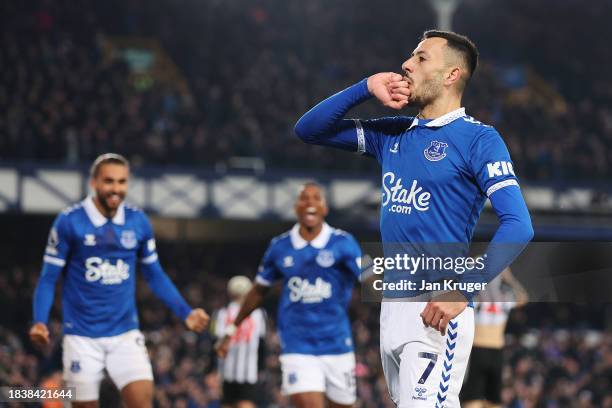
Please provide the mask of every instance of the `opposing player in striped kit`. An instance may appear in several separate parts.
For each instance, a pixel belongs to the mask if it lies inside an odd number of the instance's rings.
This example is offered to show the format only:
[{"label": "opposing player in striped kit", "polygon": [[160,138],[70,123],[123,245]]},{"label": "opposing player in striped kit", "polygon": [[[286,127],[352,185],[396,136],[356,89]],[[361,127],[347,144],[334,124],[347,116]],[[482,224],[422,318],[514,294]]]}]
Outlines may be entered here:
[{"label": "opposing player in striped kit", "polygon": [[[501,408],[502,379],[504,336],[507,321],[510,313],[513,308],[521,307],[528,303],[528,295],[525,289],[512,273],[509,267],[489,284],[486,291],[480,293],[475,299],[475,329],[474,344],[471,355],[465,382],[461,391],[462,408]],[[511,291],[504,291],[502,284],[507,285]]]},{"label": "opposing player in striped kit", "polygon": [[[295,128],[296,134],[305,142],[348,150],[376,158],[382,167],[382,199],[380,211],[380,229],[386,257],[388,248],[396,244],[401,248],[415,248],[417,244],[434,246],[449,243],[467,248],[485,201],[489,199],[501,223],[486,252],[490,256],[482,273],[455,274],[453,279],[463,284],[488,282],[517,256],[533,235],[529,213],[523,199],[507,148],[497,130],[467,115],[461,104],[463,92],[477,66],[478,50],[468,38],[452,32],[434,30],[426,32],[411,56],[402,65],[403,73],[383,72],[371,76],[321,102],[300,118]],[[475,294],[460,288],[437,296],[415,290],[385,291],[380,318],[381,356],[383,368],[391,397],[398,407],[459,407],[459,394],[473,340],[474,316],[470,301]],[[374,97],[387,108],[398,110],[411,105],[419,109],[416,117],[397,116],[370,120],[344,119],[349,110]],[[435,284],[437,277],[420,270],[422,280]],[[394,270],[385,272],[384,281],[402,278]]]},{"label": "opposing player in striped kit", "polygon": [[298,408],[322,408],[326,405],[332,408],[351,407],[356,400],[355,359],[352,335],[347,309],[355,282],[359,279],[361,250],[355,239],[345,231],[333,228],[324,221],[328,209],[323,191],[317,183],[305,183],[300,192],[294,208],[299,222],[289,231],[273,239],[265,253],[255,280],[255,284],[248,294],[233,325],[227,328],[225,338],[218,348],[221,355],[226,353],[231,337],[245,318],[261,305],[264,297],[270,286],[277,281],[282,281],[282,289],[278,312],[277,324],[281,345],[282,392],[289,396],[293,405]]},{"label": "opposing player in striped kit", "polygon": [[49,234],[41,275],[35,291],[33,308],[34,322],[29,334],[34,343],[45,344],[49,342],[48,320],[57,279],[62,275],[63,349],[63,364],[65,385],[77,388],[73,408],[97,407],[100,384],[106,370],[121,393],[124,404],[129,408],[151,407],[153,398],[153,375],[143,335],[140,331],[135,299],[136,265],[140,263],[140,269],[153,292],[193,331],[200,332],[206,328],[209,318],[203,309],[191,309],[163,270],[159,261],[151,225],[146,215],[140,210],[123,202],[128,190],[129,162],[122,156],[110,153],[99,156],[93,163],[90,173],[90,184],[93,194],[58,215]]},{"label": "opposing player in striped kit", "polygon": [[[258,381],[258,373],[263,364],[264,337],[266,332],[266,319],[264,309],[255,309],[240,325],[232,336],[225,357],[219,360],[219,371],[223,380],[223,389],[222,406],[229,408],[254,408],[256,402],[259,398],[260,391]],[[252,287],[252,282],[245,276],[234,276],[228,281],[227,290],[231,302],[217,312],[214,321],[214,331],[221,339],[227,330],[234,322],[246,295]]]}]

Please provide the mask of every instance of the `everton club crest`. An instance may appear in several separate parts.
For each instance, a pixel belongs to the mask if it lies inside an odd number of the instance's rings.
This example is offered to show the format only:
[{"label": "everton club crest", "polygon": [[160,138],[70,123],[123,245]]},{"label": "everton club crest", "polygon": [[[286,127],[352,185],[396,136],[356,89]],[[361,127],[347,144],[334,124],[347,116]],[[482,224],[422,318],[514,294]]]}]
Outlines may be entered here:
[{"label": "everton club crest", "polygon": [[328,250],[322,249],[319,253],[316,258],[316,261],[320,267],[326,268],[331,267],[334,263],[335,261],[334,257],[333,252]]},{"label": "everton club crest", "polygon": [[124,230],[123,232],[122,230],[120,241],[124,248],[128,249],[132,249],[136,247],[137,245],[137,241],[135,232],[131,230]]},{"label": "everton club crest", "polygon": [[443,142],[433,140],[428,148],[424,150],[424,154],[427,160],[432,161],[439,161],[445,158],[446,156],[445,150],[448,146],[448,144]]}]

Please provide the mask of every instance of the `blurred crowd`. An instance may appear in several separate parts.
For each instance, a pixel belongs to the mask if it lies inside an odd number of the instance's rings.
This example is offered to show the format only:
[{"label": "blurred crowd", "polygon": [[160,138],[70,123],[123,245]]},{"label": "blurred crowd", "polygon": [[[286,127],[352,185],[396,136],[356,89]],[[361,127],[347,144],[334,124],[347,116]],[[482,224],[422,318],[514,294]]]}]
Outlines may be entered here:
[{"label": "blurred crowd", "polygon": [[509,344],[505,348],[506,363],[504,367],[502,399],[504,406],[515,408],[526,407],[561,408],[612,407],[612,332],[556,329],[554,330],[532,330],[522,336],[508,335]]},{"label": "blurred crowd", "polygon": [[[291,2],[272,0],[205,1],[113,0],[107,2],[56,0],[39,0],[28,2],[11,1],[0,4],[2,26],[0,33],[0,108],[6,113],[0,119],[0,159],[7,161],[33,160],[60,163],[86,163],[102,151],[120,151],[139,164],[185,164],[211,167],[231,163],[231,157],[256,157],[270,168],[329,168],[365,172],[376,167],[372,161],[300,143],[291,133],[298,117],[321,99],[374,72],[399,69],[401,62],[412,51],[421,32],[434,26],[437,19],[427,0],[406,2],[354,0]],[[481,48],[481,66],[464,100],[469,114],[496,127],[503,134],[521,176],[530,180],[561,181],[569,179],[609,179],[612,169],[612,85],[604,68],[612,59],[606,40],[612,34],[606,20],[612,5],[605,1],[562,0],[551,5],[523,0],[501,4],[479,0],[463,0],[453,19],[455,30],[469,34]],[[172,58],[189,85],[189,92],[180,92],[165,83],[135,80],[122,53],[116,53],[110,60],[104,56],[105,47],[116,36],[154,38]],[[371,103],[359,108],[354,114],[366,117],[389,113]]]},{"label": "blurred crowd", "polygon": [[[505,355],[503,396],[504,406],[515,408],[579,408],[612,407],[612,338],[610,308],[602,305],[533,304],[513,312],[509,323]],[[220,406],[220,379],[213,350],[215,338],[208,332],[198,335],[188,331],[150,291],[144,282],[140,280],[137,292],[141,329],[145,334],[154,370],[156,407],[212,408]],[[58,289],[50,326],[52,344],[44,350],[33,349],[27,338],[28,325],[31,319],[31,300],[34,286],[38,278],[38,265],[31,260],[36,258],[34,248],[12,251],[12,257],[3,257],[0,266],[5,273],[0,274],[0,308],[12,311],[0,315],[0,385],[30,386],[59,380],[61,368],[61,308]],[[218,309],[227,302],[225,287],[228,277],[238,274],[252,276],[264,248],[261,244],[208,244],[204,247],[181,243],[168,244],[162,242],[159,249],[161,259],[168,273],[191,305],[204,306],[209,313]],[[359,403],[356,407],[394,407],[388,397],[380,363],[378,325],[379,305],[362,302],[357,289],[349,308],[356,348]],[[274,327],[276,295],[272,295],[265,303],[271,321],[266,340],[265,370],[261,374],[263,385],[259,407],[288,407],[287,399],[280,394],[279,342]],[[117,407],[118,392],[107,378],[101,389],[101,407]],[[241,257],[232,256],[240,249]],[[9,265],[7,259],[18,261]]]}]

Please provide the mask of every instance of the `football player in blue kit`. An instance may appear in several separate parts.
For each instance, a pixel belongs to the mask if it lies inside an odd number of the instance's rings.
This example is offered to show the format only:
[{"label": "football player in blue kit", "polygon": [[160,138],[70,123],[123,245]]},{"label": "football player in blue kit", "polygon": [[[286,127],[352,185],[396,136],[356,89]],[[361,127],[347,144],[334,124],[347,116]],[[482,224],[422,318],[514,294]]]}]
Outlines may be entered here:
[{"label": "football player in blue kit", "polygon": [[153,398],[153,375],[143,335],[140,331],[135,299],[136,269],[137,263],[153,292],[193,331],[202,332],[206,327],[210,318],[202,308],[191,309],[161,267],[151,225],[147,217],[141,210],[124,203],[128,187],[129,163],[123,156],[109,153],[100,156],[94,161],[90,173],[90,184],[93,194],[57,215],[50,233],[43,260],[41,275],[35,291],[33,308],[34,322],[29,334],[35,344],[45,344],[49,342],[48,320],[57,279],[62,274],[63,344],[63,361],[64,379],[67,386],[75,387],[74,408],[97,407],[100,383],[103,378],[105,368],[121,393],[124,404],[128,407],[151,407]]},{"label": "football player in blue kit", "polygon": [[[489,282],[516,257],[533,236],[533,228],[506,145],[496,130],[467,115],[461,104],[463,92],[477,66],[478,48],[466,37],[449,31],[431,30],[425,33],[413,53],[402,65],[402,73],[384,72],[373,75],[326,99],[307,112],[295,126],[296,135],[305,142],[343,149],[376,158],[382,167],[382,199],[380,211],[380,228],[384,248],[397,244],[408,248],[420,244],[458,244],[467,249],[485,201],[490,200],[500,224],[487,249],[486,268],[480,273],[465,273],[454,277],[456,289],[434,294],[413,290],[385,291],[380,316],[381,359],[391,398],[398,407],[459,407],[459,394],[474,336],[474,315],[471,299],[476,293],[464,289],[470,285]],[[416,117],[397,116],[371,120],[345,119],[348,110],[374,97],[386,107],[398,110],[410,105],[419,109]],[[431,284],[436,278],[421,271]],[[396,270],[391,270],[388,276],[397,278]]]},{"label": "football player in blue kit", "polygon": [[277,324],[281,345],[282,392],[289,396],[293,405],[298,408],[322,408],[326,406],[339,408],[352,406],[356,400],[355,359],[351,328],[347,310],[355,282],[359,279],[361,249],[350,233],[330,227],[324,220],[329,210],[321,186],[314,183],[305,183],[300,192],[294,208],[299,222],[289,231],[273,239],[264,255],[255,280],[256,284],[247,295],[233,325],[229,326],[217,347],[218,353],[222,356],[226,353],[230,338],[245,318],[262,304],[265,295],[271,285],[282,280],[282,289],[278,311]]}]

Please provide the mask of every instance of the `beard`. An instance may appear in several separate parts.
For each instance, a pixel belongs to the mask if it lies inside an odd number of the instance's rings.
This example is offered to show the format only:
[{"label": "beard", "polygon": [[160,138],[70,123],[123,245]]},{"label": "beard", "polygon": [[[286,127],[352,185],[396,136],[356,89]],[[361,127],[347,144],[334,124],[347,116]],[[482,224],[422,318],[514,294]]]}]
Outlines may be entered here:
[{"label": "beard", "polygon": [[420,109],[430,104],[438,98],[442,93],[443,86],[442,83],[442,74],[435,75],[430,78],[423,81],[415,94],[413,98],[410,102],[410,105],[417,107]]},{"label": "beard", "polygon": [[104,194],[100,192],[96,192],[97,198],[98,196],[98,201],[103,208],[108,213],[115,211],[124,200],[126,195],[121,193],[117,194],[119,198],[119,203],[115,204],[110,201],[110,197],[114,195],[113,193],[108,193]]}]

